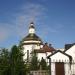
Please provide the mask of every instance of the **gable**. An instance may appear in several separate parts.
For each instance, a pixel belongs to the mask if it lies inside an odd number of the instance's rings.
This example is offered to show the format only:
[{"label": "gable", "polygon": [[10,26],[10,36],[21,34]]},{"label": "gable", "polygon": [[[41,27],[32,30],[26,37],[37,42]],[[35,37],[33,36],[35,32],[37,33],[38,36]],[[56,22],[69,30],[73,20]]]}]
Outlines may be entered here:
[{"label": "gable", "polygon": [[74,59],[75,57],[75,46],[74,44],[71,48],[64,52],[67,54],[73,57]]},{"label": "gable", "polygon": [[49,56],[51,57],[49,57],[51,60],[51,62],[69,62],[70,60],[69,61],[69,56],[66,54],[60,51],[57,51],[57,52]]}]

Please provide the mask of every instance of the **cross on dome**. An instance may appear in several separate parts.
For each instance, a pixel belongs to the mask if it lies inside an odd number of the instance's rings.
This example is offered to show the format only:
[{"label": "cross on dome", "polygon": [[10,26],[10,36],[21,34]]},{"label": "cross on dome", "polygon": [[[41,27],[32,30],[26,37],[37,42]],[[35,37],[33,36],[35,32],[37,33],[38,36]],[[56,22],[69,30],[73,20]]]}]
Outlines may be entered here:
[{"label": "cross on dome", "polygon": [[29,34],[34,34],[35,33],[35,29],[34,24],[35,23],[31,22],[29,28]]},{"label": "cross on dome", "polygon": [[29,28],[35,28],[34,25],[34,24],[35,23],[31,22]]}]

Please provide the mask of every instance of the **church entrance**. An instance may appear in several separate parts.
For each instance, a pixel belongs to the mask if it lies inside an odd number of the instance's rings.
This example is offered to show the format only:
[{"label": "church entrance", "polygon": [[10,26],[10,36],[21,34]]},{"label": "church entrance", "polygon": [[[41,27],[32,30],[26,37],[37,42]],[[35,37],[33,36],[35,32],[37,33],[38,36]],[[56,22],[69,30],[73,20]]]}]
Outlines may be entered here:
[{"label": "church entrance", "polygon": [[55,66],[56,75],[65,75],[64,68],[64,63],[62,62],[57,62],[56,61]]}]

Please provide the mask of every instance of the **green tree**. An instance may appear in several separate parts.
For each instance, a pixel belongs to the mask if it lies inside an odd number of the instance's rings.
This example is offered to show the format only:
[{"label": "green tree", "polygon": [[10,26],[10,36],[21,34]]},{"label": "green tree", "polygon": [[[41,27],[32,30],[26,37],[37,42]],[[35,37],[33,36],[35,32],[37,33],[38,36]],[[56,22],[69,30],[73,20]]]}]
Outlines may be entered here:
[{"label": "green tree", "polygon": [[26,75],[26,71],[25,66],[23,59],[23,53],[21,49],[15,45],[11,48],[10,60],[11,64],[10,62],[11,66],[11,75]]},{"label": "green tree", "polygon": [[0,60],[0,75],[10,75],[10,66],[9,57],[9,53],[7,49],[3,48],[2,50],[1,48]]},{"label": "green tree", "polygon": [[46,62],[44,58],[43,60],[43,56],[40,63],[41,70],[42,69],[43,70],[47,70],[47,63]]},{"label": "green tree", "polygon": [[38,70],[38,60],[36,54],[35,50],[34,52],[33,50],[32,55],[30,67],[30,70]]}]

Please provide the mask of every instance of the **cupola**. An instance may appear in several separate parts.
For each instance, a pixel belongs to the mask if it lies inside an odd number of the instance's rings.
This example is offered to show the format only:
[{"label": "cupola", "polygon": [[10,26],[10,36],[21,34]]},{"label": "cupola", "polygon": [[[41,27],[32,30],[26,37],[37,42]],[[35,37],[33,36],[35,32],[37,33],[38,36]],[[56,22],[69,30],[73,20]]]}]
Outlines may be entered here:
[{"label": "cupola", "polygon": [[31,22],[29,28],[29,34],[34,34],[35,33],[35,29],[34,24],[35,23]]},{"label": "cupola", "polygon": [[22,41],[23,44],[43,44],[43,43],[39,36],[36,35],[35,30],[34,24],[35,23],[31,22],[29,27],[29,31],[28,35],[23,38]]}]

